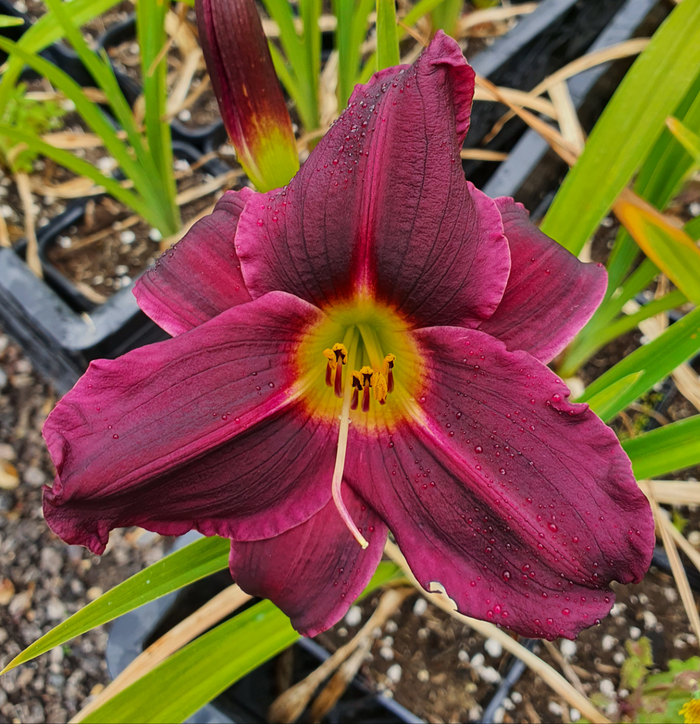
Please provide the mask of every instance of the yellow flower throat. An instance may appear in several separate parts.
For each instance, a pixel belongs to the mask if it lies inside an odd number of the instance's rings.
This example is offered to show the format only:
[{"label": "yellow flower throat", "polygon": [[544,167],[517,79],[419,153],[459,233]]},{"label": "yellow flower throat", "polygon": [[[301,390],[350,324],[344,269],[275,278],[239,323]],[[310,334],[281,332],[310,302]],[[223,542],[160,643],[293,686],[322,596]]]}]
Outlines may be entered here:
[{"label": "yellow flower throat", "polygon": [[412,341],[408,326],[393,310],[364,297],[349,303],[342,303],[325,310],[327,316],[323,322],[308,331],[296,354],[301,396],[307,405],[310,416],[326,418],[331,425],[339,424],[336,457],[332,481],[332,496],[341,518],[361,546],[365,548],[369,545],[353,521],[343,501],[341,490],[347,452],[349,427],[352,421],[355,432],[375,440],[379,431],[392,431],[401,420],[411,417],[421,385],[423,362],[420,352]]}]

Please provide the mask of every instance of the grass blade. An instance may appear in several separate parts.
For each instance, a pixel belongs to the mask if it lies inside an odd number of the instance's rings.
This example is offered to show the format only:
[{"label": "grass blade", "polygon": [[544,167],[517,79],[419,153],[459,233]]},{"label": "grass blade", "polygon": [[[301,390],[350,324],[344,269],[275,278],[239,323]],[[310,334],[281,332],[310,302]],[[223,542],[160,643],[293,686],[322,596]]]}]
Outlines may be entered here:
[{"label": "grass blade", "polygon": [[170,0],[139,0],[137,18],[137,36],[140,48],[144,103],[145,103],[145,128],[148,147],[158,173],[158,182],[164,199],[162,213],[166,221],[167,229],[161,229],[165,237],[176,233],[181,225],[179,209],[175,201],[177,192],[173,169],[173,158],[171,134],[166,112],[167,94],[167,53],[161,53],[167,41],[165,18],[170,8]]},{"label": "grass blade", "polygon": [[19,26],[24,24],[24,20],[20,17],[12,16],[0,15],[0,27],[12,27]]},{"label": "grass blade", "polygon": [[228,567],[230,543],[227,539],[212,537],[199,539],[134,575],[86,606],[32,644],[8,664],[2,674],[30,660],[71,639],[149,602],[211,574]]},{"label": "grass blade", "polygon": [[674,117],[669,117],[666,122],[667,126],[671,132],[691,157],[694,163],[700,163],[700,137],[694,133],[684,124]]},{"label": "grass blade", "polygon": [[638,479],[657,477],[678,470],[700,464],[700,414],[678,421],[622,442],[622,447],[631,459],[634,473]]},{"label": "grass blade", "polygon": [[35,136],[26,133],[8,125],[0,124],[0,134],[18,142],[24,143],[30,149],[53,160],[77,174],[91,179],[115,198],[121,201],[156,227],[163,223],[157,209],[148,204],[142,197],[125,188],[116,180],[101,173],[95,166],[63,149],[59,149],[44,142]]},{"label": "grass blade", "polygon": [[377,19],[376,23],[377,43],[377,70],[382,70],[399,64],[400,60],[397,27],[394,0],[377,0]]},{"label": "grass blade", "polygon": [[615,214],[645,254],[659,269],[665,273],[684,294],[696,304],[700,304],[700,251],[691,238],[681,229],[672,225],[652,206],[631,191],[625,189],[613,206]]},{"label": "grass blade", "polygon": [[687,301],[687,297],[680,290],[675,290],[662,297],[645,304],[635,314],[623,315],[605,326],[590,330],[585,334],[577,336],[567,350],[565,358],[557,369],[558,374],[564,378],[573,376],[582,364],[603,346],[620,336],[632,330],[645,320],[656,315],[681,306]]},{"label": "grass blade", "polygon": [[598,416],[603,418],[607,416],[609,409],[614,409],[620,399],[637,381],[644,372],[640,371],[626,376],[605,388],[595,395],[588,399],[589,406]]},{"label": "grass blade", "polygon": [[695,309],[668,328],[665,332],[648,344],[640,348],[615,365],[586,388],[579,401],[586,402],[611,385],[635,373],[642,372],[638,379],[624,393],[617,397],[616,404],[610,406],[606,414],[600,416],[607,422],[628,405],[700,350],[700,309]]},{"label": "grass blade", "polygon": [[554,201],[542,226],[542,231],[558,241],[574,254],[579,253],[615,200],[661,133],[665,119],[672,113],[695,79],[700,62],[700,0],[686,0],[677,6],[655,34],[647,48],[637,59],[598,121],[580,158],[565,180]]},{"label": "grass blade", "polygon": [[[266,600],[255,605],[200,637],[176,653],[160,665],[86,717],[83,721],[104,724],[111,722],[182,722],[233,683],[292,644],[300,637],[285,615],[270,602]],[[363,595],[393,580],[400,572],[397,566],[390,563],[380,563],[379,567]]]},{"label": "grass blade", "polygon": [[[136,187],[143,196],[157,202],[159,195],[159,185],[152,186],[149,180],[156,179],[157,170],[150,155],[143,145],[141,135],[136,126],[131,109],[122,92],[109,62],[103,61],[89,48],[77,26],[66,11],[62,0],[46,0],[47,5],[55,15],[64,32],[80,59],[106,96],[118,122],[126,132],[129,141],[144,172],[137,178],[132,178]],[[124,172],[128,175],[128,169],[123,168]]]},{"label": "grass blade", "polygon": [[[50,11],[37,20],[22,36],[18,43],[22,49],[30,53],[38,53],[63,37],[63,31],[55,16]],[[73,0],[66,4],[66,10],[73,21],[79,26],[102,14],[121,1],[119,0]],[[24,64],[21,58],[14,58],[10,57],[7,62],[7,67],[0,81],[0,117],[3,112],[11,91],[21,74]]]},{"label": "grass blade", "polygon": [[48,80],[70,100],[75,104],[77,111],[94,132],[102,139],[106,148],[117,161],[127,175],[136,183],[143,175],[138,166],[129,155],[126,146],[118,137],[116,131],[106,118],[97,105],[88,100],[85,96],[81,87],[66,73],[53,64],[37,55],[28,52],[8,39],[0,37],[0,49],[19,58],[27,65]]}]

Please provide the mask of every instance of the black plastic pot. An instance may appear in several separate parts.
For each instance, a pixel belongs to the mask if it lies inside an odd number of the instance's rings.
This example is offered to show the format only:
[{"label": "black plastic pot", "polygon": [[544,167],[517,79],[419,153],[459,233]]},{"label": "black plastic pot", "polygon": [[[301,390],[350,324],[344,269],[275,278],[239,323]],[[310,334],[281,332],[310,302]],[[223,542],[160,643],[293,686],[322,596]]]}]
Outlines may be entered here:
[{"label": "black plastic pot", "polygon": [[[17,10],[11,0],[0,0],[0,14],[20,18],[23,20],[23,24],[11,27],[6,27],[0,28],[0,36],[7,38],[15,42],[17,42],[27,30],[31,27],[32,23],[30,16]],[[68,67],[70,63],[70,51],[57,44],[53,44],[39,53],[42,57],[57,65],[68,72]],[[34,78],[38,77],[34,71],[26,68],[21,76],[25,77]],[[4,63],[7,58],[7,54],[0,50],[0,64]]]},{"label": "black plastic pot", "polygon": [[[474,68],[496,83],[528,90],[553,71],[586,52],[593,52],[629,39],[646,26],[651,33],[667,13],[660,0],[588,0],[584,3],[576,3],[569,0],[545,0],[537,10],[519,23],[512,34],[528,36],[531,26],[539,27],[542,23],[536,16],[550,14],[553,20],[544,33],[531,40],[527,40],[508,62],[502,62],[498,50],[514,42],[508,34],[494,44],[492,48],[474,59]],[[533,212],[533,219],[541,217],[549,206],[566,171],[566,166],[551,152],[547,143],[537,132],[529,129],[518,119],[513,119],[486,148],[508,152],[508,159],[498,165],[475,162],[465,163],[466,174],[489,196],[513,196]],[[621,78],[625,60],[615,65],[609,63],[597,66],[575,76],[567,81],[572,100],[581,113],[585,128],[590,129],[614,91]],[[549,49],[550,61],[540,65],[524,87],[507,82],[514,66],[530,64],[533,52],[542,43]],[[487,114],[488,123],[481,123],[479,107],[486,104],[477,104],[473,117],[477,118],[467,138],[468,145],[475,146],[504,110],[503,106],[492,104],[492,112]],[[576,31],[576,19],[586,18],[585,32]]]},{"label": "black plastic pot", "polygon": [[[132,292],[132,284],[120,290],[98,307],[84,297],[74,285],[46,260],[46,251],[70,227],[81,221],[87,200],[79,200],[39,232],[38,239],[45,280],[38,279],[23,262],[25,244],[19,242],[14,249],[0,249],[0,326],[18,341],[35,367],[54,383],[57,392],[61,395],[71,388],[93,359],[114,358],[143,345],[167,339],[168,335],[140,311]],[[202,156],[198,150],[186,144],[178,143],[172,145],[176,156],[194,163]],[[215,159],[202,167],[209,173],[216,176],[223,171],[223,164]]]},{"label": "black plastic pot", "polygon": [[[111,676],[115,677],[149,645],[231,583],[230,575],[223,571],[137,609],[116,620],[111,629],[106,652],[107,665]],[[276,657],[240,680],[187,720],[193,724],[265,724],[269,707],[276,695]],[[393,724],[403,723],[420,724],[422,720],[394,701],[375,694],[360,677],[356,677],[334,709],[323,721],[350,724],[365,722]],[[293,682],[298,681],[315,670],[330,654],[312,640],[300,639],[285,655],[293,657]],[[178,539],[174,547],[179,548],[199,537],[198,533],[191,533]]]}]

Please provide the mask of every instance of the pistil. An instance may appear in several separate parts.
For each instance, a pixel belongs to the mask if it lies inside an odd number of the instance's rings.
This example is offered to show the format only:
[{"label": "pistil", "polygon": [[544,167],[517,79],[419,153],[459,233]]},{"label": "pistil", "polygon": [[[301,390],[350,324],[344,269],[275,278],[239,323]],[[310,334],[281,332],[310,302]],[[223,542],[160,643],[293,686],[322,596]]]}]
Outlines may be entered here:
[{"label": "pistil", "polygon": [[[347,445],[350,420],[349,416],[353,391],[353,383],[346,385],[344,392],[337,451],[332,481],[332,494],[335,505],[345,524],[364,550],[369,545],[353,521],[343,501],[341,488],[347,449]],[[355,366],[359,336],[357,329],[353,327],[346,335],[346,339],[351,336],[348,346],[349,350],[349,357],[348,361],[351,369]],[[339,368],[336,374],[341,374]]]}]

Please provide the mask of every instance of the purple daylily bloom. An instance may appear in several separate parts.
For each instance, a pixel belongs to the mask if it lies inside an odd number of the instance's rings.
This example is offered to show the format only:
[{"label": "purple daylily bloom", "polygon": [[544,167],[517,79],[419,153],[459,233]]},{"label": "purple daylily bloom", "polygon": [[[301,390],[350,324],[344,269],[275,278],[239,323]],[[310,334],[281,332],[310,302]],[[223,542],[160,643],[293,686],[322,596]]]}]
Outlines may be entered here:
[{"label": "purple daylily bloom", "polygon": [[138,525],[168,535],[195,529],[230,538],[232,576],[248,593],[268,597],[290,616],[297,630],[311,636],[337,623],[374,572],[390,529],[421,584],[440,583],[462,612],[538,638],[571,637],[609,612],[614,599],[610,581],[639,582],[649,565],[654,539],[652,515],[614,434],[584,405],[569,403],[567,387],[545,366],[587,321],[605,292],[606,272],[596,264],[583,264],[536,229],[513,199],[490,200],[464,179],[459,153],[468,125],[475,77],[455,42],[440,32],[415,64],[384,70],[354,92],[348,107],[287,187],[270,193],[230,192],[136,286],[140,307],[175,338],[108,361],[97,361],[50,416],[44,431],[58,473],[45,495],[45,519],[63,539],[102,553],[112,527]]}]

